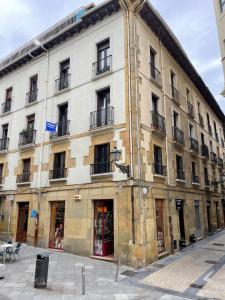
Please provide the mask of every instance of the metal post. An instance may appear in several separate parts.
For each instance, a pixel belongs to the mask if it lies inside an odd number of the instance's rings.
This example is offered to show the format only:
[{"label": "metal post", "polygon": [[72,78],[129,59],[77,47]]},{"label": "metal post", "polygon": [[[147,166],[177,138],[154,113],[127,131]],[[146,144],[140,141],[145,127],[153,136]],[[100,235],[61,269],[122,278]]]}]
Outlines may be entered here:
[{"label": "metal post", "polygon": [[85,266],[82,266],[82,295],[85,295]]},{"label": "metal post", "polygon": [[115,278],[115,282],[117,282],[118,281],[119,271],[121,257],[119,256],[117,260],[117,264]]}]

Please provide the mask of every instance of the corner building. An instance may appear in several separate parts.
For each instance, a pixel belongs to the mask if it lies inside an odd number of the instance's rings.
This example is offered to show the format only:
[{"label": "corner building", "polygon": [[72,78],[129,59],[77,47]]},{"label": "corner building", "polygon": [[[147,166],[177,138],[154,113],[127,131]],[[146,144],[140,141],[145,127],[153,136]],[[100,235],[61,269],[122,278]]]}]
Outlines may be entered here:
[{"label": "corner building", "polygon": [[[0,92],[2,100],[0,154],[1,192],[0,213],[0,237],[39,246],[59,249],[81,255],[110,259],[114,256],[122,255],[125,262],[138,267],[150,263],[224,227],[224,188],[221,177],[224,165],[224,114],[187,57],[181,46],[169,28],[148,1],[125,1],[109,0],[97,6],[90,5],[67,17],[4,59],[0,67]],[[116,147],[121,152],[120,165],[129,166],[129,173],[123,173],[111,160],[110,152]],[[48,131],[42,129],[48,126]]]}]

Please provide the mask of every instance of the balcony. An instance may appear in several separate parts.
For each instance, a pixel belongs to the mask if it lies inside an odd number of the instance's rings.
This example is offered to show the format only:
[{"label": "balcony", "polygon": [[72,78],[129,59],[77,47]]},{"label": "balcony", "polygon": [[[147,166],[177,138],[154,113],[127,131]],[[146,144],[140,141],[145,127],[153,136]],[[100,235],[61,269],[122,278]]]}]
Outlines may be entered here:
[{"label": "balcony", "polygon": [[199,144],[197,140],[193,138],[190,138],[190,148],[191,152],[196,153],[196,154],[199,153]]},{"label": "balcony", "polygon": [[219,167],[223,167],[224,165],[223,159],[219,157],[218,158],[218,165]]},{"label": "balcony", "polygon": [[8,100],[3,103],[2,104],[2,114],[8,113],[11,112],[12,106],[12,100]]},{"label": "balcony", "polygon": [[70,79],[71,75],[70,74],[66,74],[55,80],[55,93],[60,93],[60,92],[70,88]]},{"label": "balcony", "polygon": [[4,139],[0,139],[0,152],[4,152],[8,150],[9,140],[9,138],[2,138]]},{"label": "balcony", "polygon": [[157,134],[164,136],[166,135],[166,129],[165,122],[165,118],[158,113],[159,112],[152,111],[151,113],[152,119],[152,123],[151,125],[152,131],[156,133]]},{"label": "balcony", "polygon": [[161,86],[162,82],[161,81],[161,73],[159,71],[154,65],[150,63],[150,72],[151,80],[158,85]]},{"label": "balcony", "polygon": [[192,184],[194,184],[199,185],[200,181],[199,176],[193,174],[192,177]]},{"label": "balcony", "polygon": [[185,181],[185,172],[182,170],[177,170],[176,176],[176,180],[181,181]]},{"label": "balcony", "polygon": [[201,146],[201,153],[202,157],[208,160],[209,158],[209,153],[208,146],[204,144]]},{"label": "balcony", "polygon": [[208,131],[211,136],[213,135],[212,128],[210,124],[208,124]]},{"label": "balcony", "polygon": [[22,173],[24,174],[17,175],[16,182],[18,184],[29,184],[31,181],[31,174],[29,173]]},{"label": "balcony", "polygon": [[109,126],[113,126],[114,124],[114,107],[110,106],[111,107],[104,108],[90,113],[90,130],[94,130],[107,127]]},{"label": "balcony", "polygon": [[50,133],[50,138],[52,141],[61,140],[65,138],[68,138],[70,134],[69,130],[70,120],[67,120],[63,121],[56,123],[56,132],[52,133]]},{"label": "balcony", "polygon": [[164,166],[160,163],[155,163],[152,165],[153,169],[152,170],[154,175],[167,176],[167,170],[166,166]]},{"label": "balcony", "polygon": [[106,73],[106,72],[110,72],[112,69],[112,55],[109,56],[97,61],[98,62],[93,63],[92,69],[93,71],[93,78],[97,78],[96,77]]},{"label": "balcony", "polygon": [[97,162],[93,164],[90,165],[90,175],[98,175],[110,173],[112,172],[112,162],[110,161],[107,161],[103,162]]},{"label": "balcony", "polygon": [[218,143],[219,143],[219,136],[217,132],[215,134],[215,138]]},{"label": "balcony", "polygon": [[192,118],[194,119],[194,108],[191,102],[188,101],[187,103],[188,109],[188,115]]},{"label": "balcony", "polygon": [[199,120],[200,126],[204,128],[204,121],[203,117],[199,112]]},{"label": "balcony", "polygon": [[173,138],[176,144],[183,146],[185,145],[184,139],[184,135],[183,131],[176,127],[173,127]]},{"label": "balcony", "polygon": [[175,87],[171,85],[171,93],[173,101],[178,105],[180,105],[180,99],[179,92]]},{"label": "balcony", "polygon": [[216,165],[217,163],[217,157],[216,153],[212,152],[210,152],[210,156],[211,162],[215,163]]},{"label": "balcony", "polygon": [[36,134],[36,130],[32,129],[26,129],[22,131],[19,135],[19,147],[33,146],[35,143]]},{"label": "balcony", "polygon": [[36,100],[37,102],[37,99],[38,89],[31,91],[26,94],[26,105],[28,105],[34,103]]},{"label": "balcony", "polygon": [[49,180],[52,181],[62,180],[66,180],[67,176],[67,169],[65,168],[55,168],[57,169],[50,170],[49,173]]}]

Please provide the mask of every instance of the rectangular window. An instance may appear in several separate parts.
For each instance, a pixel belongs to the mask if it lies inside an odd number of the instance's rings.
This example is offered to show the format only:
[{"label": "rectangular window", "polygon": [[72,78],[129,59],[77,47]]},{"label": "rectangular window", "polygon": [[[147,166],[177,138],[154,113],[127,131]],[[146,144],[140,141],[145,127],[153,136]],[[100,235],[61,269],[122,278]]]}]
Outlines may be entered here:
[{"label": "rectangular window", "polygon": [[154,172],[155,174],[164,175],[164,170],[162,158],[162,148],[158,146],[154,145]]},{"label": "rectangular window", "polygon": [[152,110],[157,113],[158,113],[158,105],[159,97],[153,94],[152,95]]},{"label": "rectangular window", "polygon": [[37,89],[38,79],[38,75],[35,75],[31,77],[30,80],[30,86],[28,96],[28,102],[30,103],[37,100],[37,93],[38,87]]},{"label": "rectangular window", "polygon": [[189,124],[189,134],[190,138],[194,138],[194,129],[192,124]]},{"label": "rectangular window", "polygon": [[223,13],[225,10],[225,0],[219,0],[220,2],[221,12]]},{"label": "rectangular window", "polygon": [[155,79],[156,77],[156,63],[155,61],[156,57],[156,53],[151,47],[150,49],[150,65],[151,77]]},{"label": "rectangular window", "polygon": [[107,173],[111,171],[110,156],[110,145],[109,143],[105,143],[107,144],[96,145],[94,151],[94,174]]},{"label": "rectangular window", "polygon": [[194,162],[192,162],[192,177],[196,176],[196,163]]},{"label": "rectangular window", "polygon": [[27,116],[27,130],[34,130],[35,118],[35,114],[31,114],[33,115]]},{"label": "rectangular window", "polygon": [[97,66],[96,75],[98,75],[107,71],[110,70],[111,59],[110,54],[110,40],[108,39],[104,41],[97,44]]},{"label": "rectangular window", "polygon": [[69,134],[69,130],[68,113],[68,103],[64,103],[63,105],[59,105],[58,108],[58,121],[57,132],[58,136],[64,136]]},{"label": "rectangular window", "polygon": [[189,103],[190,101],[190,92],[188,88],[186,88],[186,98]]},{"label": "rectangular window", "polygon": [[3,106],[3,110],[2,112],[4,113],[9,112],[11,111],[12,103],[12,98],[13,88],[11,87],[6,90],[5,102]]},{"label": "rectangular window", "polygon": [[12,96],[13,88],[11,87],[7,89],[6,92],[6,101],[11,101],[12,100]]},{"label": "rectangular window", "polygon": [[68,59],[60,63],[60,77],[58,83],[58,89],[61,90],[62,90],[69,87],[69,75],[70,63],[70,59]]},{"label": "rectangular window", "polygon": [[23,159],[23,174],[30,174],[30,167],[31,159],[29,158],[27,159]]},{"label": "rectangular window", "polygon": [[205,143],[204,139],[204,135],[205,134],[201,133],[201,142],[203,146]]},{"label": "rectangular window", "polygon": [[0,185],[2,183],[3,171],[4,165],[2,162],[0,165]]},{"label": "rectangular window", "polygon": [[177,155],[176,156],[176,162],[177,172],[177,176],[176,178],[180,180],[185,180],[185,175],[183,169],[183,158],[181,156]]},{"label": "rectangular window", "polygon": [[97,127],[105,126],[110,124],[112,120],[110,102],[110,88],[107,88],[98,92],[97,93],[97,116],[96,114],[97,120]]},{"label": "rectangular window", "polygon": [[65,168],[65,152],[58,152],[60,153],[56,153],[54,154],[54,158],[53,169],[56,170],[60,170]]},{"label": "rectangular window", "polygon": [[179,117],[178,113],[174,111],[173,114],[173,125],[176,129],[178,126],[178,117]]},{"label": "rectangular window", "polygon": [[2,139],[6,139],[8,136],[8,123],[3,125],[2,126]]}]

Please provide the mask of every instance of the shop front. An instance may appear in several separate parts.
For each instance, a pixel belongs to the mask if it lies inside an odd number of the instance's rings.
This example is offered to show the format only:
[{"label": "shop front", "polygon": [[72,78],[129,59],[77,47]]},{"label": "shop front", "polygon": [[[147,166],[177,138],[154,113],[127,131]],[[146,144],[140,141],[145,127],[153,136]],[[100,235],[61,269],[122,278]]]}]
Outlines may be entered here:
[{"label": "shop front", "polygon": [[54,201],[56,202],[51,202],[51,214],[50,225],[49,244],[49,248],[63,250],[64,236],[64,228],[65,208],[65,202],[63,201]]},{"label": "shop front", "polygon": [[176,199],[176,208],[178,211],[179,225],[180,235],[180,239],[179,244],[181,248],[184,247],[186,247],[186,243],[185,230],[184,213],[184,200],[182,199]]},{"label": "shop front", "polygon": [[102,257],[107,256],[113,256],[114,252],[114,234],[113,217],[114,219],[113,210],[113,200],[95,200],[94,203],[94,237],[93,254],[96,256],[100,256]]},{"label": "shop front", "polygon": [[163,204],[163,200],[156,199],[155,201],[156,209],[156,224],[157,236],[158,252],[159,254],[165,251],[165,245],[164,228],[164,223]]}]

